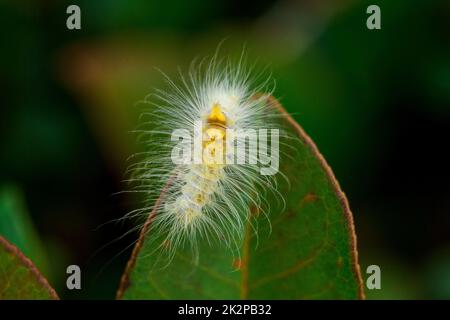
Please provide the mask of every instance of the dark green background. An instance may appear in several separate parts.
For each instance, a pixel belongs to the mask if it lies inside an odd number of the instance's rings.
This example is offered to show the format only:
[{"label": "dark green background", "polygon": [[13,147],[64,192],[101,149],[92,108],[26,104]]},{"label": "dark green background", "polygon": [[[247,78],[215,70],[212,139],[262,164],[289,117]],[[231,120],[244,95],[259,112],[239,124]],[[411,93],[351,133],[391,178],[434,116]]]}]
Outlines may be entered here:
[{"label": "dark green background", "polygon": [[[256,2],[183,0],[149,1],[1,1],[0,6],[0,181],[4,201],[15,204],[31,216],[48,258],[45,272],[62,298],[113,298],[135,234],[131,234],[98,251],[102,246],[124,234],[133,223],[101,225],[137,207],[139,199],[113,194],[127,188],[123,181],[127,156],[139,149],[128,131],[134,129],[140,109],[134,104],[162,82],[155,66],[173,76],[178,66],[184,68],[193,58],[211,54],[224,38],[224,52],[239,53],[245,43],[250,59],[258,58],[262,67],[268,64],[277,82],[275,94],[315,141],[330,164],[348,197],[354,214],[363,276],[368,265],[379,264],[382,271],[382,291],[366,291],[369,298],[450,298],[450,199],[448,141],[450,122],[450,7],[449,1],[260,1]],[[65,289],[65,266],[78,263],[83,269],[83,290],[72,292]],[[66,28],[66,6],[76,3],[82,8],[82,30],[72,32]],[[368,4],[378,4],[382,11],[382,30],[370,31],[365,26]]]}]

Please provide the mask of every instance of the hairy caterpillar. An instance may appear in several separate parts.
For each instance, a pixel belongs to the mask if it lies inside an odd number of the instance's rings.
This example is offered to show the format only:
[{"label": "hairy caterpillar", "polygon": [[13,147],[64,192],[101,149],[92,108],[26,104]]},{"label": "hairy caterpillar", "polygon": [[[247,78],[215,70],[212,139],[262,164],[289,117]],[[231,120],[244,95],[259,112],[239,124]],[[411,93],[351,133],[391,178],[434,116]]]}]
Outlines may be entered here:
[{"label": "hairy caterpillar", "polygon": [[186,77],[180,72],[178,84],[165,75],[168,89],[156,91],[143,101],[151,107],[142,114],[142,123],[137,131],[146,151],[134,156],[139,159],[129,167],[131,180],[135,185],[134,191],[144,193],[144,207],[132,212],[128,216],[148,216],[150,211],[154,214],[147,238],[158,243],[157,249],[168,253],[169,259],[179,246],[191,246],[194,256],[198,256],[197,242],[218,243],[238,253],[247,223],[256,230],[256,225],[252,219],[251,208],[267,216],[269,205],[265,198],[267,192],[278,192],[275,178],[279,164],[279,135],[283,133],[278,124],[279,116],[271,106],[269,97],[272,91],[268,89],[270,77],[258,84],[261,75],[251,76],[253,69],[245,66],[245,58],[241,57],[237,63],[219,61],[217,56],[192,65]]}]

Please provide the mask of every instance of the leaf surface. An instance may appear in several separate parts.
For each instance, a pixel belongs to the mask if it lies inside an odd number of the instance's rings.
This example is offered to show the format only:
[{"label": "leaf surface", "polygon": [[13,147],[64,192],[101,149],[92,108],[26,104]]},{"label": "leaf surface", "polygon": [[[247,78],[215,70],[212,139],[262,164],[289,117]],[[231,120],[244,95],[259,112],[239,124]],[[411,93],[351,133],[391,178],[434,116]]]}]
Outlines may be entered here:
[{"label": "leaf surface", "polygon": [[34,265],[17,247],[10,243],[0,235],[0,300],[27,300],[36,299],[43,300],[58,299],[57,294],[48,282]]},{"label": "leaf surface", "polygon": [[352,214],[347,200],[331,170],[313,142],[303,130],[284,110],[274,98],[270,98],[272,103],[283,116],[282,127],[298,137],[298,141],[288,141],[289,147],[283,147],[280,159],[280,170],[290,179],[288,184],[279,179],[279,189],[286,201],[285,209],[281,211],[274,196],[268,200],[271,204],[270,223],[263,217],[256,217],[258,224],[257,237],[248,224],[239,259],[228,250],[205,243],[200,245],[198,262],[194,263],[189,254],[189,249],[179,249],[170,265],[163,269],[151,268],[156,257],[154,253],[155,245],[152,241],[146,241],[146,235],[155,212],[150,213],[122,277],[117,295],[119,299],[359,299],[364,298],[363,286],[357,257],[356,240]]}]

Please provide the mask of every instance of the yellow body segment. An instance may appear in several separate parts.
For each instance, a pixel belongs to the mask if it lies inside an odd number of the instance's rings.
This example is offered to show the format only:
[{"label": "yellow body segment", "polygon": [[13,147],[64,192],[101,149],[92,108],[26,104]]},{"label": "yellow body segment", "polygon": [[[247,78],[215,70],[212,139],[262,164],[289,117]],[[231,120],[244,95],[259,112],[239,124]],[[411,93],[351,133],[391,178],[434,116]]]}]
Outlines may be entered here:
[{"label": "yellow body segment", "polygon": [[226,129],[228,120],[226,116],[222,111],[220,104],[214,103],[206,120],[206,125],[203,131],[203,164],[195,168],[188,174],[190,183],[186,184],[183,188],[183,193],[188,202],[187,207],[183,210],[184,222],[185,228],[197,218],[201,216],[202,212],[202,208],[209,200],[211,196],[216,190],[218,181],[222,178],[222,171],[224,167],[224,150],[226,135]]}]

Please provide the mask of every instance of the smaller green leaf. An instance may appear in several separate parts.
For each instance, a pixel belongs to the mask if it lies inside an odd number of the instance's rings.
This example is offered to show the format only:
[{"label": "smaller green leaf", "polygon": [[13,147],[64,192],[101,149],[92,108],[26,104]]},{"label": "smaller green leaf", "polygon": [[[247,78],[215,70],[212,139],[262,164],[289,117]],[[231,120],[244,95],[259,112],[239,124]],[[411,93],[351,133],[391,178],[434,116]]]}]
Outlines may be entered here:
[{"label": "smaller green leaf", "polygon": [[0,300],[29,300],[33,299],[44,300],[58,299],[57,294],[45,278],[34,265],[17,247],[10,243],[0,235]]},{"label": "smaller green leaf", "polygon": [[17,247],[34,262],[37,267],[46,275],[49,276],[48,266],[45,251],[27,210],[22,192],[16,185],[4,185],[0,187],[0,234],[6,238]]}]

